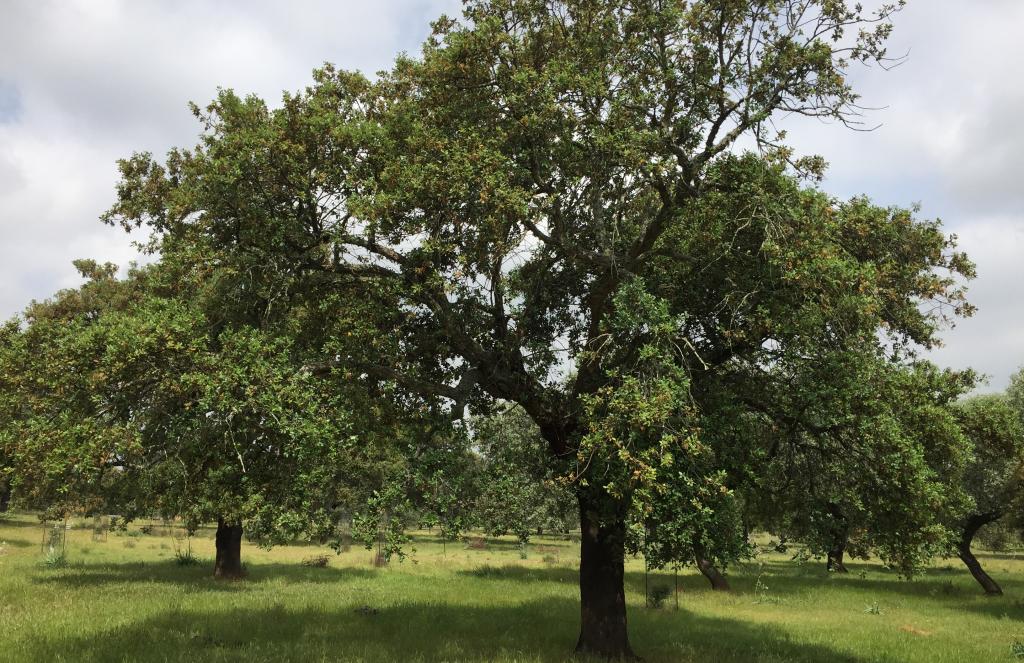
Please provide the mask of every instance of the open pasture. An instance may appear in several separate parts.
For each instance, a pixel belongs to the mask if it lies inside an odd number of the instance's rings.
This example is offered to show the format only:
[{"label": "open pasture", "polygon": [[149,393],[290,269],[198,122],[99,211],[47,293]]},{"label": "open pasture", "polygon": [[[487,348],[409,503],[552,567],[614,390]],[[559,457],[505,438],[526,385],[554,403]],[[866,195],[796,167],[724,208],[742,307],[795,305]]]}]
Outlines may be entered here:
[{"label": "open pasture", "polygon": [[[191,542],[199,564],[183,565],[176,560],[177,542],[158,525],[144,535],[137,524],[96,542],[87,521],[72,521],[66,540],[66,566],[47,567],[41,550],[43,531],[35,517],[17,514],[0,523],[0,661],[464,661],[565,661],[578,631],[577,543],[545,537],[528,546],[524,556],[511,540],[488,540],[483,550],[452,542],[444,546],[428,531],[415,534],[415,555],[375,569],[371,552],[357,546],[341,554],[313,545],[289,545],[266,551],[245,542],[243,552],[249,577],[239,582],[212,579],[213,530],[201,531]],[[938,563],[923,577],[907,583],[877,563],[851,563],[847,577],[826,573],[820,560],[801,563],[774,551],[730,570],[732,593],[711,593],[704,578],[688,568],[678,574],[678,610],[671,590],[660,609],[645,607],[643,560],[629,559],[626,579],[630,626],[637,653],[649,662],[688,661],[745,662],[836,661],[841,663],[1015,661],[1014,642],[1024,639],[1024,559],[1014,554],[985,553],[979,557],[1007,591],[1005,597],[987,598],[957,560]],[[672,572],[650,573],[647,587],[675,587]],[[319,568],[301,563],[323,553],[329,556],[328,566]]]}]

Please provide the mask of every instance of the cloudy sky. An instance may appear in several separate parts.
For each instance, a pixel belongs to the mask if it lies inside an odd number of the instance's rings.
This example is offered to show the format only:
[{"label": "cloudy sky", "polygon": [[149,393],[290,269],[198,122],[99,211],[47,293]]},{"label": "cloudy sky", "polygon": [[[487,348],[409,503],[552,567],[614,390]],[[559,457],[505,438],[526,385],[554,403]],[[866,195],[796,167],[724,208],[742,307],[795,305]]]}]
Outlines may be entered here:
[{"label": "cloudy sky", "polygon": [[[113,199],[116,159],[139,149],[161,154],[171,146],[193,144],[198,129],[186,103],[210,100],[219,85],[277,100],[282,89],[297,89],[309,82],[311,69],[325,61],[370,72],[385,68],[399,51],[416,51],[435,16],[458,11],[459,0],[296,1],[102,0],[0,0],[0,319],[16,313],[29,301],[79,283],[69,261],[82,256],[124,264],[135,256],[127,235],[96,220]],[[891,52],[910,55],[905,64],[891,71],[867,70],[854,74],[865,105],[882,108],[869,114],[867,123],[882,125],[869,134],[811,121],[790,125],[791,137],[801,152],[823,154],[833,166],[823,187],[841,197],[866,192],[882,204],[922,203],[924,215],[941,217],[978,265],[979,276],[970,289],[978,314],[945,334],[946,346],[932,357],[942,365],[976,368],[992,377],[988,389],[1001,389],[1024,358],[1024,127],[1018,117],[1024,109],[1024,78],[1018,70],[1024,51],[1018,32],[1024,21],[1024,0],[914,0],[898,18]]]}]

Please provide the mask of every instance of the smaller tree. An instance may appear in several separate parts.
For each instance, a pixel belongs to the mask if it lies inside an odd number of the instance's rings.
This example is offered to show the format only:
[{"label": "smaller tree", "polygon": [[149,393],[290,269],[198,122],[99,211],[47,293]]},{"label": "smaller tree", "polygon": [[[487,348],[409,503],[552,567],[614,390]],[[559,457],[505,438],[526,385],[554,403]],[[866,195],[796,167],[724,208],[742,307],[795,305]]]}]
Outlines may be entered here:
[{"label": "smaller tree", "polygon": [[414,501],[430,524],[438,526],[442,541],[453,541],[474,526],[476,518],[473,507],[479,492],[480,458],[470,449],[470,440],[461,427],[441,432],[431,425],[431,430],[424,438],[425,448],[417,449],[412,456],[409,470],[413,485]]},{"label": "smaller tree", "polygon": [[515,535],[522,545],[527,543],[532,535],[549,530],[565,531],[576,528],[578,524],[574,498],[563,477],[557,474],[547,459],[545,444],[537,426],[519,406],[512,406],[504,410],[474,419],[474,443],[482,458],[480,485],[475,507],[477,523],[491,536]]},{"label": "smaller tree", "polygon": [[1024,463],[1024,429],[1018,412],[1012,407],[1010,399],[1002,395],[977,396],[956,404],[955,408],[961,427],[974,446],[973,455],[964,476],[964,486],[973,500],[973,505],[964,516],[958,519],[959,535],[956,545],[956,553],[988,595],[1002,595],[1002,589],[994,579],[987,574],[971,550],[974,537],[981,528],[999,520],[1010,512],[1011,505],[1021,492]]},{"label": "smaller tree", "polygon": [[78,265],[88,282],[28,308],[23,323],[5,326],[0,352],[0,406],[8,416],[0,422],[0,448],[13,465],[18,502],[60,517],[72,513],[119,513],[126,520],[141,516],[181,517],[189,530],[209,521],[217,521],[215,576],[234,577],[242,574],[240,551],[244,522],[250,539],[267,546],[302,535],[325,539],[333,529],[336,509],[354,475],[365,474],[363,459],[372,456],[353,434],[351,410],[339,392],[322,390],[319,379],[305,371],[301,347],[287,326],[227,324],[215,287],[217,280],[195,263],[170,263],[165,253],[163,264],[132,270],[126,279],[116,279],[116,268],[83,261]]}]

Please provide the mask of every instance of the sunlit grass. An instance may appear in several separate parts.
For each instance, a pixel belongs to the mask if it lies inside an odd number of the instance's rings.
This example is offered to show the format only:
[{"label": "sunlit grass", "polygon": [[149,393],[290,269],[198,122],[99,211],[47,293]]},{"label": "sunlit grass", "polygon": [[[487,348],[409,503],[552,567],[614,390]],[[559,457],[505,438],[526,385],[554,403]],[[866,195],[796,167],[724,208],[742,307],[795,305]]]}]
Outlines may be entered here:
[{"label": "sunlit grass", "polygon": [[[201,532],[191,543],[200,565],[180,565],[175,561],[176,543],[158,527],[148,536],[108,535],[105,541],[93,541],[91,529],[68,530],[65,568],[44,566],[43,530],[32,516],[16,516],[0,523],[0,661],[555,661],[567,658],[574,645],[578,620],[575,542],[545,538],[528,547],[525,560],[512,541],[491,541],[485,550],[468,550],[463,543],[442,545],[426,532],[416,537],[416,554],[404,562],[374,569],[372,552],[359,548],[331,557],[328,568],[304,567],[301,562],[327,549],[297,544],[266,551],[247,544],[242,553],[250,575],[243,582],[217,581],[211,577],[212,531]],[[849,576],[827,575],[821,562],[797,563],[785,555],[773,554],[730,570],[733,593],[715,594],[691,571],[679,572],[678,599],[671,593],[661,609],[645,608],[643,560],[630,560],[627,577],[631,637],[636,651],[648,661],[780,662],[785,661],[899,661],[946,662],[1014,660],[1010,647],[1024,635],[1024,560],[1011,555],[983,555],[982,560],[1007,591],[1003,598],[986,598],[957,560],[941,562],[923,578],[907,583],[877,564],[851,564]],[[646,585],[677,585],[671,572],[649,574]]]}]

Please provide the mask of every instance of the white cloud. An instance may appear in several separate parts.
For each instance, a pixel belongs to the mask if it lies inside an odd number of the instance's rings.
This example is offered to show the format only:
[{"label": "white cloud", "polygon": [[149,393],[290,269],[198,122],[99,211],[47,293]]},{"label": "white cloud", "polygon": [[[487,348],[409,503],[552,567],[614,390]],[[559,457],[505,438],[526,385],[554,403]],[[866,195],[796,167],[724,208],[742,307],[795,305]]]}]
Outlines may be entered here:
[{"label": "white cloud", "polygon": [[[113,198],[116,159],[139,149],[162,153],[170,146],[193,143],[198,129],[185,104],[210,100],[219,85],[271,99],[309,83],[311,70],[325,61],[371,73],[388,65],[399,51],[416,51],[436,15],[459,12],[459,0],[380,0],[376,2],[277,1],[36,0],[4,3],[0,32],[0,318],[15,313],[29,301],[78,282],[70,261],[81,256],[124,263],[134,255],[127,236],[96,221]],[[992,388],[1001,387],[1012,370],[1024,363],[1024,309],[1018,289],[1024,278],[1020,257],[1024,248],[1024,187],[1017,182],[1024,171],[1024,133],[1017,116],[1024,103],[1024,83],[1016,70],[1024,55],[1018,32],[1024,21],[1024,3],[1017,0],[913,0],[898,20],[891,52],[912,54],[906,64],[890,72],[855,70],[854,81],[866,105],[887,107],[868,114],[866,121],[884,126],[867,135],[809,121],[790,123],[791,136],[802,152],[821,153],[833,164],[826,188],[842,196],[866,192],[884,204],[924,203],[924,213],[943,217],[978,264],[979,277],[970,290],[980,313],[946,335],[948,345],[933,357],[953,366],[971,365],[993,376]]]},{"label": "white cloud", "polygon": [[444,12],[458,12],[458,0],[394,0],[366,3],[304,0],[300,2],[151,2],[120,0],[35,1],[5,4],[0,29],[0,318],[12,315],[34,298],[46,298],[58,288],[80,283],[70,261],[83,256],[123,264],[137,256],[124,232],[101,225],[97,219],[113,200],[117,159],[143,149],[162,155],[170,146],[193,144],[199,127],[187,108],[188,101],[207,102],[221,85],[276,101],[284,89],[297,90],[311,81],[311,71],[325,61],[371,73],[388,66],[399,51],[416,51],[429,29],[429,22]]},{"label": "white cloud", "polygon": [[1024,131],[1017,117],[1024,106],[1024,81],[1017,70],[1024,59],[1024,44],[1019,37],[1019,26],[1024,24],[1024,2],[1013,0],[983,0],[967,3],[950,0],[913,0],[897,19],[890,54],[910,54],[902,65],[890,71],[855,69],[850,73],[864,105],[885,107],[865,114],[866,126],[882,125],[872,132],[860,133],[816,122],[788,122],[792,140],[803,153],[823,154],[832,166],[823,187],[843,197],[866,192],[881,204],[923,204],[923,215],[942,218],[948,230],[960,236],[960,247],[978,264],[978,278],[970,285],[969,299],[980,311],[943,335],[947,345],[930,356],[939,363],[960,368],[971,366],[991,376],[987,390],[1003,389],[1011,373],[1024,364],[1024,261],[1024,187],[1020,182],[1024,169]]}]

